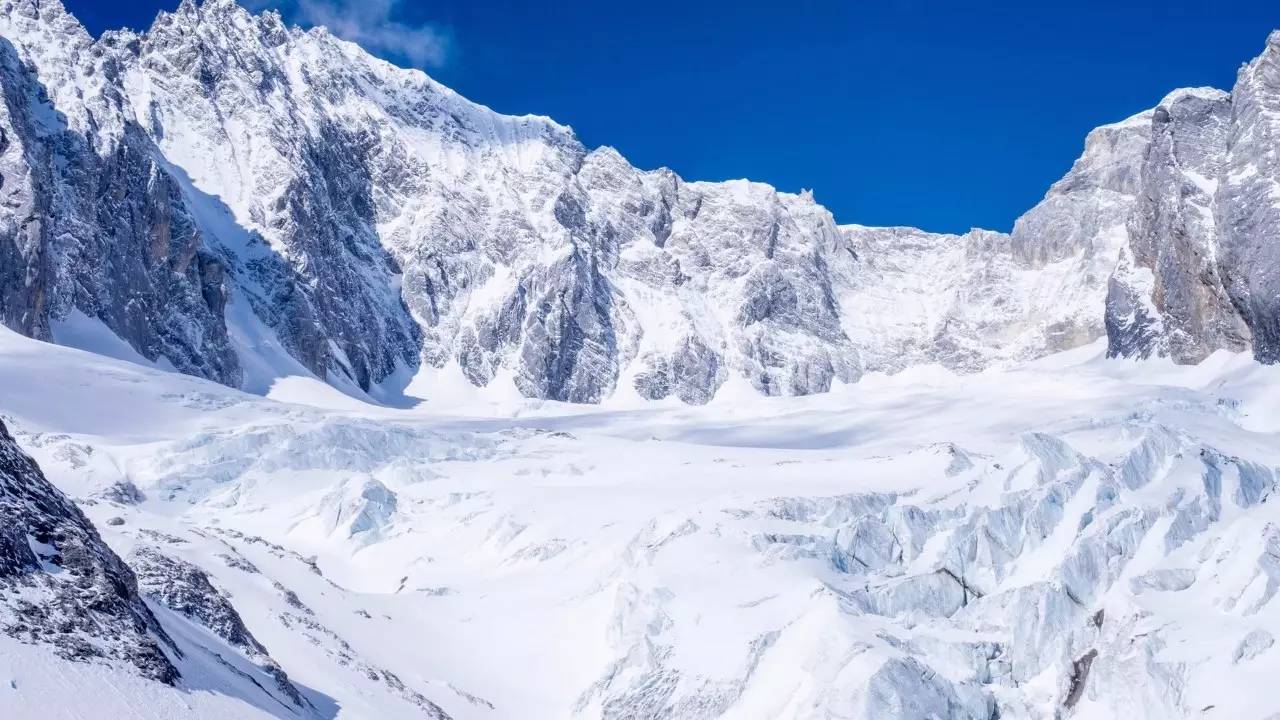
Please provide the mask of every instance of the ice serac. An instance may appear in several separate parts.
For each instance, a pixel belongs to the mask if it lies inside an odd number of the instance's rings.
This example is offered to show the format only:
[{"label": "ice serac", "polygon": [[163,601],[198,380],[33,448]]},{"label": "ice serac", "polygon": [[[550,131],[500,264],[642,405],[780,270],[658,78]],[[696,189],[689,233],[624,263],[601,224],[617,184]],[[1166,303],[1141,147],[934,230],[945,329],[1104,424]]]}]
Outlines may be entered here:
[{"label": "ice serac", "polygon": [[1275,153],[1280,141],[1280,30],[1272,33],[1262,54],[1241,69],[1232,93],[1232,125],[1227,138],[1227,148],[1217,200],[1221,244],[1220,269],[1228,293],[1252,332],[1254,354],[1261,361],[1271,363],[1280,362],[1280,160]]},{"label": "ice serac", "polygon": [[26,643],[50,646],[58,656],[69,661],[109,663],[133,666],[142,676],[168,684],[176,683],[180,674],[161,646],[166,645],[176,654],[176,648],[139,595],[136,576],[104,542],[86,516],[45,478],[37,464],[20,449],[4,424],[0,422],[0,590],[0,633]]}]

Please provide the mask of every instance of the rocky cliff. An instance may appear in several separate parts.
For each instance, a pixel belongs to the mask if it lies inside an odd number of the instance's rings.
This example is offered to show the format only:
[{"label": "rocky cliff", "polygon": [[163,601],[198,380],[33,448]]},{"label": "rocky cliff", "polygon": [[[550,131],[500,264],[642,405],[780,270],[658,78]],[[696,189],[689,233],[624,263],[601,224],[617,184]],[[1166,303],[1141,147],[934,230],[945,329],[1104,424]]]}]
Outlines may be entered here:
[{"label": "rocky cliff", "polygon": [[23,642],[50,646],[62,658],[75,661],[128,664],[144,677],[171,684],[177,681],[180,673],[163,650],[165,645],[176,655],[178,650],[140,597],[136,577],[124,562],[106,545],[85,515],[44,477],[36,463],[19,448],[5,426],[0,423],[0,591],[0,633]]},{"label": "rocky cliff", "polygon": [[741,379],[763,394],[810,394],[865,372],[936,362],[965,372],[1034,357],[1109,336],[1113,356],[1169,355],[1185,363],[1252,343],[1260,360],[1277,358],[1272,151],[1280,101],[1274,45],[1243,70],[1233,94],[1179,90],[1151,111],[1090,133],[1082,158],[1007,235],[977,230],[959,237],[895,228],[840,227],[809,193],[793,195],[751,182],[689,183],[669,170],[639,171],[611,148],[587,149],[568,128],[542,117],[501,115],[458,96],[419,72],[396,68],[325,32],[287,27],[276,13],[251,14],[231,0],[186,1],[143,33],[110,32],[95,40],[54,0],[0,0],[0,179],[0,315],[9,326],[36,337],[58,340],[60,324],[80,315],[101,322],[147,360],[255,391],[280,375],[307,371],[351,391],[396,391],[421,369],[455,367],[472,385],[510,384],[527,397],[594,403],[617,393],[705,403],[730,379]]}]

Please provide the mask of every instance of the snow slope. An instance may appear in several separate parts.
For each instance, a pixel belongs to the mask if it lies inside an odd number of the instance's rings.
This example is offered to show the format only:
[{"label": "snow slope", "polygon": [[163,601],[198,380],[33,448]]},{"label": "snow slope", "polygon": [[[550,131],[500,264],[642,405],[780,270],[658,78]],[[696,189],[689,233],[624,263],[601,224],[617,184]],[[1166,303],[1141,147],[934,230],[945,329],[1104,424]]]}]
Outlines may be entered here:
[{"label": "snow slope", "polygon": [[[1243,356],[1217,352],[1199,366],[1102,360],[1102,343],[1010,369],[961,376],[936,366],[867,378],[825,395],[786,399],[727,393],[706,406],[587,407],[527,400],[433,403],[411,411],[304,400],[324,385],[293,387],[289,403],[241,393],[210,382],[34,341],[4,330],[0,338],[0,413],[53,481],[79,501],[115,550],[132,563],[149,549],[201,569],[238,611],[246,627],[324,718],[420,717],[436,708],[453,718],[964,718],[1262,717],[1280,710],[1280,700],[1259,689],[1280,664],[1271,644],[1280,627],[1280,534],[1272,494],[1280,462],[1280,372]],[[265,697],[144,683],[97,665],[66,664],[41,647],[6,643],[0,650],[18,717],[77,717],[86,707],[49,699],[71,685],[118,688],[117,717],[244,717],[274,710]],[[190,637],[203,627],[151,598],[159,618],[175,636]]]}]

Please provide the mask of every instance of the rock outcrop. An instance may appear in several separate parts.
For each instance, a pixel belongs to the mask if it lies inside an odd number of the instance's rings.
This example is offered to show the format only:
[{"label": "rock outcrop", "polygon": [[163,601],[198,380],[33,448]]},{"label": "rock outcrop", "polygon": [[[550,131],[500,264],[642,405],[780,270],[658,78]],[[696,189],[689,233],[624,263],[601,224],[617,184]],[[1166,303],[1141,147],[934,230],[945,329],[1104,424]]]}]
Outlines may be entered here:
[{"label": "rock outcrop", "polygon": [[239,613],[224,593],[214,586],[205,572],[195,565],[167,555],[153,547],[145,546],[136,549],[129,558],[136,573],[140,590],[171,610],[204,627],[232,647],[240,651],[274,681],[275,690],[284,701],[301,710],[312,707],[285,672],[247,628]]},{"label": "rock outcrop", "polygon": [[1217,198],[1220,245],[1220,271],[1229,296],[1250,328],[1255,356],[1264,363],[1280,362],[1280,195],[1275,191],[1280,180],[1280,158],[1276,158],[1276,149],[1280,144],[1280,30],[1270,35],[1264,52],[1241,70],[1232,95],[1232,120]]},{"label": "rock outcrop", "polygon": [[1130,357],[1167,356],[1184,363],[1198,362],[1217,349],[1243,350],[1248,347],[1250,332],[1224,286],[1219,260],[1219,234],[1216,195],[1224,165],[1232,112],[1230,94],[1211,89],[1178,90],[1159,103],[1151,118],[1151,144],[1142,167],[1140,197],[1128,221],[1129,239],[1112,278],[1107,296],[1109,355]]},{"label": "rock outcrop", "polygon": [[177,683],[179,672],[165,651],[177,654],[177,649],[139,595],[137,580],[127,565],[106,545],[85,515],[44,477],[36,463],[19,448],[4,426],[0,423],[0,633],[20,641],[50,646],[57,655],[71,661],[130,665],[147,678],[170,684]]}]

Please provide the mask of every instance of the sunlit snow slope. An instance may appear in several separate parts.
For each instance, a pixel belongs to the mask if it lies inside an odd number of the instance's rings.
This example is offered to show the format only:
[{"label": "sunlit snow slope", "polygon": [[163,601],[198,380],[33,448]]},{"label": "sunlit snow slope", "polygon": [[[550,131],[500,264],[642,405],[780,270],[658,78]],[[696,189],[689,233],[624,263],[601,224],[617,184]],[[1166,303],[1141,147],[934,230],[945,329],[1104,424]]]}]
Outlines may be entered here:
[{"label": "sunlit snow slope", "polygon": [[[926,366],[809,398],[763,398],[741,387],[700,408],[658,403],[635,409],[476,399],[396,411],[358,405],[314,380],[278,386],[293,403],[240,393],[215,383],[1,333],[0,416],[52,481],[80,504],[114,550],[130,564],[160,624],[186,651],[174,686],[141,679],[134,668],[106,660],[67,662],[55,645],[0,638],[0,706],[18,718],[583,718],[1261,718],[1280,711],[1280,697],[1266,690],[1280,665],[1273,637],[1280,632],[1280,506],[1270,501],[1280,460],[1280,371],[1221,351],[1198,366],[1101,360],[1101,343],[1012,370],[961,376]],[[14,594],[0,588],[0,613],[21,612]]]}]

